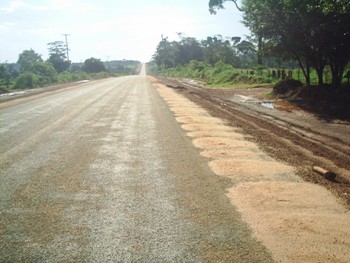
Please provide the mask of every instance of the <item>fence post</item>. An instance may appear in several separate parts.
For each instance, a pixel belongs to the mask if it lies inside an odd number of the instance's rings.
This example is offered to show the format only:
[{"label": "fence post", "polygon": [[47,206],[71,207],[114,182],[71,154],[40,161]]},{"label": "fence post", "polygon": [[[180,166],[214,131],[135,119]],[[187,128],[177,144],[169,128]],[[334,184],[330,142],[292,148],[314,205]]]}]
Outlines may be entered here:
[{"label": "fence post", "polygon": [[286,74],[284,69],[283,68],[281,72],[282,74],[282,79],[284,80],[286,78]]},{"label": "fence post", "polygon": [[272,78],[275,79],[276,79],[277,75],[276,76],[276,71],[274,70],[272,70]]}]

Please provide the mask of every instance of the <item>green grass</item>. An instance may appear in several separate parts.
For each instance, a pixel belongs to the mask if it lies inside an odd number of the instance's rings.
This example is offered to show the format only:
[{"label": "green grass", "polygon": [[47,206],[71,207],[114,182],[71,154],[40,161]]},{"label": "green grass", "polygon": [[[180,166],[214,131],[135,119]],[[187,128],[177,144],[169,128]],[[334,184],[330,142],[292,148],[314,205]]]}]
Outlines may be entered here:
[{"label": "green grass", "polygon": [[[282,70],[287,78],[289,74],[294,79],[306,83],[305,78],[301,69],[286,69],[268,68],[242,69],[234,68],[230,65],[218,62],[214,65],[210,65],[204,62],[196,61],[192,61],[186,65],[185,65],[167,69],[157,69],[156,74],[167,77],[189,78],[206,82],[208,88],[250,88],[259,87],[267,85],[272,85],[282,79]],[[331,84],[331,73],[329,68],[326,68],[324,74],[324,84]],[[315,70],[311,70],[310,75],[311,85],[318,85],[318,78]],[[153,65],[152,71],[155,72],[156,66]],[[346,84],[347,80],[344,78],[342,83]]]}]

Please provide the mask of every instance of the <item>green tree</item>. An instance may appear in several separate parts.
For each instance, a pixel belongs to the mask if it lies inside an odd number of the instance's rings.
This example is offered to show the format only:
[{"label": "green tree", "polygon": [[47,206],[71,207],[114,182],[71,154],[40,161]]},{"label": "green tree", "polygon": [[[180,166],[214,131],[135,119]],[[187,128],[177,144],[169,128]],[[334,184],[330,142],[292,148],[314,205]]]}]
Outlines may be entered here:
[{"label": "green tree", "polygon": [[39,86],[39,77],[35,74],[31,72],[25,72],[21,74],[18,77],[15,82],[14,88],[19,89],[28,89],[35,88]]},{"label": "green tree", "polygon": [[34,63],[37,62],[41,62],[43,61],[40,55],[37,53],[32,49],[28,50],[24,50],[21,54],[20,52],[19,57],[17,63],[18,64],[20,65],[20,71],[22,72],[29,71]]},{"label": "green tree", "polygon": [[156,63],[158,67],[168,68],[175,67],[179,64],[179,46],[177,42],[176,41],[170,42],[169,42],[167,37],[165,37],[161,36],[161,40],[157,46],[155,54],[153,55],[153,59]]},{"label": "green tree", "polygon": [[51,83],[55,81],[56,79],[57,73],[55,69],[52,64],[48,62],[44,62],[40,61],[41,62],[36,62],[32,64],[30,71],[31,72],[37,75],[39,79],[39,84],[42,85],[46,85]]},{"label": "green tree", "polygon": [[205,62],[210,63],[208,64],[214,65],[219,61],[228,64],[237,66],[238,59],[232,46],[229,40],[223,40],[223,37],[220,35],[215,35],[217,36],[209,37],[201,42],[204,48],[204,58]]},{"label": "green tree", "polygon": [[233,2],[237,8],[238,10],[242,11],[242,10],[239,6],[237,2],[239,2],[236,0],[210,0],[209,3],[209,9],[210,13],[215,14],[216,14],[216,10],[220,9],[224,9],[223,3],[224,4],[226,2]]},{"label": "green tree", "polygon": [[85,61],[82,68],[83,70],[84,71],[88,73],[96,73],[101,72],[106,70],[104,65],[102,61],[99,59],[94,58],[90,58],[86,60]]},{"label": "green tree", "polygon": [[7,70],[5,65],[4,64],[0,64],[0,79],[5,79],[5,78],[7,74]]},{"label": "green tree", "polygon": [[346,0],[328,1],[324,0],[322,5],[323,21],[323,27],[325,30],[321,32],[322,34],[322,41],[328,62],[331,68],[332,74],[332,82],[333,86],[340,86],[343,76],[345,70],[350,61],[350,2]]},{"label": "green tree", "polygon": [[54,67],[58,73],[60,73],[69,69],[71,64],[71,62],[67,60],[66,54],[67,50],[66,44],[62,41],[53,41],[55,42],[48,43],[49,48],[49,56],[48,60]]},{"label": "green tree", "polygon": [[267,41],[270,48],[274,53],[286,58],[292,58],[298,61],[301,68],[305,76],[307,84],[310,85],[310,68],[314,67],[318,75],[319,83],[323,84],[323,71],[325,66],[329,64],[332,70],[332,82],[334,86],[339,86],[345,68],[350,58],[350,1],[339,0],[243,0],[242,4],[244,23],[247,26],[254,32],[258,32]]},{"label": "green tree", "polygon": [[181,37],[181,41],[177,43],[178,47],[179,56],[178,63],[182,65],[184,65],[188,63],[193,60],[201,61],[203,58],[203,49],[199,42],[195,38],[191,37],[182,37],[181,33],[177,34]]},{"label": "green tree", "polygon": [[243,40],[241,41],[235,45],[235,47],[239,56],[242,61],[242,66],[245,67],[251,67],[255,65],[256,61],[255,62],[256,54],[257,52],[253,43],[249,41],[245,40]]}]

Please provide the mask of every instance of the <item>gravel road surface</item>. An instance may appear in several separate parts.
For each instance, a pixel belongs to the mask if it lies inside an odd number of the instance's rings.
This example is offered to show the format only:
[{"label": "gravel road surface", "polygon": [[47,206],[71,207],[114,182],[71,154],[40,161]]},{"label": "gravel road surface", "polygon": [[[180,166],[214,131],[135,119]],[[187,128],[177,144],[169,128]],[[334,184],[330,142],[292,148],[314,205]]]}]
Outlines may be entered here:
[{"label": "gravel road surface", "polygon": [[165,102],[158,94],[142,71],[141,75],[107,79],[33,97],[1,104],[0,131],[0,206],[0,262],[272,262],[271,253],[252,236],[252,232],[225,195],[230,183],[229,179],[215,175],[208,167],[206,158],[202,157],[176,121]]}]

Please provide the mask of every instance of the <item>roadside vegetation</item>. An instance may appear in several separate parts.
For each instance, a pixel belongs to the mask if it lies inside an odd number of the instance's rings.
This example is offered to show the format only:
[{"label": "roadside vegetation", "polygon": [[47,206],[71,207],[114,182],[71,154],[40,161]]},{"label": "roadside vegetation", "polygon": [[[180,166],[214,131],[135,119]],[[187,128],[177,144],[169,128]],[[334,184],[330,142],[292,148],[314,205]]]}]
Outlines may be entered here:
[{"label": "roadside vegetation", "polygon": [[83,63],[72,63],[67,58],[66,47],[64,43],[60,41],[56,41],[48,44],[49,57],[45,62],[40,55],[32,49],[23,51],[19,56],[17,63],[4,63],[0,64],[0,93],[5,93],[15,89],[19,90],[36,88],[55,84],[59,84],[79,81],[84,80],[98,79],[116,76],[138,74],[141,64],[139,61],[128,60],[116,61],[109,61],[103,62],[99,59],[95,58],[86,59]]},{"label": "roadside vegetation", "polygon": [[330,84],[333,88],[338,88],[343,84],[349,84],[350,36],[350,2],[341,0],[336,1],[328,0],[287,1],[271,0],[241,0],[241,6],[234,0],[209,0],[209,9],[212,14],[223,8],[225,2],[234,2],[243,15],[243,22],[251,31],[251,36],[245,39],[235,36],[225,38],[219,35],[209,36],[201,41],[178,32],[179,41],[169,41],[167,37],[162,36],[153,58],[156,70],[158,74],[173,76],[185,76],[204,79],[210,84],[249,82],[273,83],[278,79],[296,78],[304,82],[306,86]]},{"label": "roadside vegetation", "polygon": [[[150,74],[172,77],[189,78],[201,81],[207,87],[235,88],[264,86],[270,85],[272,89],[270,95],[281,97],[301,104],[323,114],[350,116],[350,2],[343,0],[307,0],[303,1],[293,0],[288,1],[268,0],[210,0],[209,5],[209,11],[214,14],[224,7],[225,2],[233,2],[243,15],[243,23],[251,30],[251,36],[245,38],[237,37],[209,36],[205,39],[199,40],[192,37],[187,37],[180,33],[177,41],[171,41],[163,35],[156,49],[152,62],[147,65]],[[277,87],[283,87],[283,92]]]}]

